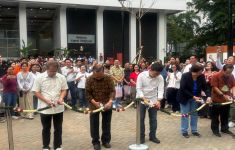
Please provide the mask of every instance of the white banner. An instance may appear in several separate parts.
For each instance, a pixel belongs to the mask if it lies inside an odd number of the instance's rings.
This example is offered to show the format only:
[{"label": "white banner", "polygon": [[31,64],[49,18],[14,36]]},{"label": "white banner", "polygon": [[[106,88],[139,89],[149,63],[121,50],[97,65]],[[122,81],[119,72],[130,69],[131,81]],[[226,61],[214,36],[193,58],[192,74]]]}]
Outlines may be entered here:
[{"label": "white banner", "polygon": [[95,42],[95,35],[91,35],[79,34],[68,34],[68,43],[83,43],[94,44]]}]

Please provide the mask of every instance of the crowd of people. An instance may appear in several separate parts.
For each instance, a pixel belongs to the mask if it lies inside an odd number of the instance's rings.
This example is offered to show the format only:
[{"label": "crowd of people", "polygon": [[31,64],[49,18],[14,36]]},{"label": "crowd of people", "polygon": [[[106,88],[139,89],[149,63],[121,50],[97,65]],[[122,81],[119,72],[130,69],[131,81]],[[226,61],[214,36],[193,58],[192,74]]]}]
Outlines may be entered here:
[{"label": "crowd of people", "polygon": [[[150,125],[149,140],[155,143],[160,143],[160,140],[156,137],[157,123],[157,109],[166,109],[175,114],[185,114],[192,112],[190,116],[181,116],[181,133],[183,137],[189,138],[188,130],[190,121],[191,131],[193,136],[199,137],[202,135],[198,132],[197,125],[198,115],[202,117],[211,119],[211,130],[215,136],[221,137],[220,131],[232,135],[234,134],[229,131],[229,127],[235,127],[235,111],[233,105],[219,105],[222,103],[235,100],[235,71],[234,67],[235,61],[235,57],[231,56],[222,63],[218,52],[216,60],[210,57],[210,61],[206,62],[202,59],[198,60],[197,56],[193,55],[182,64],[179,58],[171,57],[164,65],[160,59],[153,62],[146,62],[143,58],[138,64],[126,63],[122,67],[118,59],[112,63],[108,60],[101,64],[97,63],[95,59],[89,60],[85,57],[74,60],[67,58],[63,60],[56,60],[53,58],[23,58],[19,60],[10,60],[4,61],[0,57],[0,71],[1,105],[10,106],[14,107],[18,106],[23,109],[30,110],[50,106],[53,108],[40,112],[41,121],[43,128],[42,133],[43,149],[49,150],[51,121],[53,118],[54,124],[54,149],[60,150],[62,143],[62,127],[64,106],[63,105],[64,101],[76,109],[84,110],[88,107],[93,110],[104,106],[105,111],[101,112],[102,116],[102,131],[101,142],[104,147],[110,148],[111,132],[111,123],[112,109],[117,109],[137,98],[146,99],[155,107],[150,107],[144,103],[140,103],[140,143],[145,143],[145,127],[144,123],[146,111],[149,113]],[[92,143],[95,150],[101,149],[99,138],[99,113],[90,114],[90,132],[92,139]],[[17,113],[13,111],[11,113],[13,119],[34,119],[34,113]],[[195,110],[204,103],[211,103],[215,105],[208,105],[202,110],[197,113]],[[4,117],[1,116],[1,122],[4,122]],[[219,130],[219,124],[221,121],[221,130]]]}]

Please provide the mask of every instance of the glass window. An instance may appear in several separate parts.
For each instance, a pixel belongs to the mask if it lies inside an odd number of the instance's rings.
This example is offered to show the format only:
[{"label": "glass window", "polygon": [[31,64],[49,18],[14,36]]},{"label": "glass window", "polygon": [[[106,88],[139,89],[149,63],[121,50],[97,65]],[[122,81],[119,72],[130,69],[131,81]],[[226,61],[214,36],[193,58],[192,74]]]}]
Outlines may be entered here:
[{"label": "glass window", "polygon": [[34,7],[27,7],[27,28],[28,44],[31,45],[30,48],[29,54],[33,56],[37,56],[39,55],[43,56],[47,56],[53,51],[54,45],[54,36],[53,38],[55,27],[56,29],[58,25],[54,22],[58,17],[56,17],[56,8],[35,7]]},{"label": "glass window", "polygon": [[18,6],[14,5],[16,4],[8,3],[1,4],[0,2],[0,55],[6,59],[14,57],[19,57],[19,23]]}]

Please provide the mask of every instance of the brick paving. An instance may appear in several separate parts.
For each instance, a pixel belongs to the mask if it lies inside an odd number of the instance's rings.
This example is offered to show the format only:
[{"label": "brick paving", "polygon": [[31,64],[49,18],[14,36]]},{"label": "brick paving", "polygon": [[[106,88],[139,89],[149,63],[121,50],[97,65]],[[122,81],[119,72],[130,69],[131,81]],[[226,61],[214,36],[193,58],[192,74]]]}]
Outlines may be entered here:
[{"label": "brick paving", "polygon": [[[146,141],[146,145],[148,145],[150,150],[235,150],[235,139],[228,135],[222,134],[222,138],[218,138],[212,135],[210,128],[210,119],[199,119],[198,128],[200,133],[202,134],[202,138],[192,137],[188,139],[183,138],[180,134],[180,118],[167,115],[161,112],[158,112],[158,126],[157,137],[161,140],[161,144],[155,144],[148,141],[148,137],[146,136]],[[66,111],[64,114],[63,133],[63,150],[92,150],[92,146],[89,131],[89,115],[86,115],[70,111]],[[129,145],[135,143],[135,120],[136,116],[135,109],[132,108],[124,112],[116,113],[118,112],[113,112],[112,125],[112,138],[111,143],[112,147],[111,150],[127,150]],[[34,120],[27,120],[23,119],[17,120],[13,120],[14,144],[16,150],[41,150],[41,129],[40,118],[38,114]],[[0,150],[8,150],[7,136],[6,123],[0,123]],[[148,134],[148,118],[146,115],[146,135]],[[231,131],[235,132],[235,127]]]}]

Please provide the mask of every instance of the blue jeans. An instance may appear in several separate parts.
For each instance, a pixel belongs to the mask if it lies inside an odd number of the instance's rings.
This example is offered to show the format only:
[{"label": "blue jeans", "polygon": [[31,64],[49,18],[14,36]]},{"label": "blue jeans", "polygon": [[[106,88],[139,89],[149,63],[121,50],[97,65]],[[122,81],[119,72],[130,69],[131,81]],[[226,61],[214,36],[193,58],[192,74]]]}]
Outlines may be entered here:
[{"label": "blue jeans", "polygon": [[[194,99],[189,99],[187,103],[185,104],[180,104],[181,112],[181,114],[185,114],[195,110],[196,108],[197,110],[198,105]],[[195,112],[190,115],[190,122],[191,132],[193,133],[197,132],[197,128],[198,116],[197,112]],[[181,131],[182,135],[184,133],[188,133],[189,121],[189,116],[185,117],[181,117]]]},{"label": "blue jeans", "polygon": [[[71,102],[72,106],[75,106],[77,104],[76,93],[76,89],[77,89],[74,81],[70,82],[67,82],[68,86],[71,96]],[[67,95],[66,98],[67,100]]]},{"label": "blue jeans", "polygon": [[150,132],[149,133],[149,138],[156,138],[157,122],[157,109],[155,108],[149,108],[149,109],[143,104],[140,103],[140,127],[141,129],[140,134],[140,138],[143,139],[144,139],[145,135],[145,118],[146,110],[148,109],[149,119]]},{"label": "blue jeans", "polygon": [[[17,93],[13,93],[7,92],[5,93],[3,93],[3,98],[5,105],[6,106],[10,106],[15,107],[16,105],[17,97]],[[14,115],[16,114],[12,111],[11,114]]]},{"label": "blue jeans", "polygon": [[81,107],[87,107],[87,105],[88,107],[87,102],[85,98],[85,89],[79,88],[77,89],[78,93],[79,105]]},{"label": "blue jeans", "polygon": [[113,108],[118,108],[120,106],[121,98],[115,98],[115,100],[113,102]]}]

